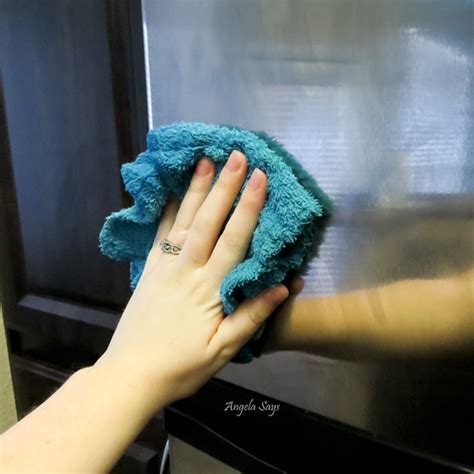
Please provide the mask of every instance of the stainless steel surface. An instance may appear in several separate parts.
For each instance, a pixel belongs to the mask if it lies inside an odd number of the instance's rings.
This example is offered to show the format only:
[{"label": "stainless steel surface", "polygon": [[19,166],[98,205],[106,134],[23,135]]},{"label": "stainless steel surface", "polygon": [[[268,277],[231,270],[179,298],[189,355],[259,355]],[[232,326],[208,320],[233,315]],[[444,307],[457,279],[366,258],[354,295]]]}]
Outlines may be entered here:
[{"label": "stainless steel surface", "polygon": [[[278,138],[314,176],[333,199],[338,211],[329,229],[319,257],[306,279],[305,296],[330,294],[408,278],[436,278],[474,266],[474,4],[470,1],[394,1],[210,0],[204,1],[144,0],[148,50],[150,116],[154,127],[177,120],[235,124],[252,129],[263,129]],[[248,366],[229,365],[220,377],[301,407],[371,431],[408,446],[434,452],[462,461],[472,456],[474,416],[474,378],[471,370],[416,366],[394,367],[344,363],[296,353],[268,355]]]},{"label": "stainless steel surface", "polygon": [[170,436],[170,470],[171,474],[238,474],[238,471],[216,459],[186,443],[178,438]]}]

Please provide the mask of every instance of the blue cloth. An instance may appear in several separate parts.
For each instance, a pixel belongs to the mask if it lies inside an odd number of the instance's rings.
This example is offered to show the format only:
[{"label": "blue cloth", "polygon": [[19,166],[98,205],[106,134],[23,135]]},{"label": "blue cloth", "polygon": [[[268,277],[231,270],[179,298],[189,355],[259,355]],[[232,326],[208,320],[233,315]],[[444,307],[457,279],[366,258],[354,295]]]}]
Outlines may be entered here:
[{"label": "blue cloth", "polygon": [[[188,187],[197,161],[205,155],[216,163],[216,179],[231,152],[236,149],[244,153],[248,162],[248,179],[256,166],[264,171],[268,178],[268,194],[246,256],[223,280],[220,290],[224,314],[231,314],[243,299],[253,297],[266,288],[273,287],[284,281],[289,272],[296,271],[303,275],[307,272],[309,261],[316,256],[323,236],[326,218],[331,212],[331,201],[311,176],[277,141],[263,132],[254,132],[232,126],[221,126],[199,123],[186,123],[182,122],[163,126],[148,133],[147,140],[148,150],[140,154],[134,162],[122,165],[121,172],[125,187],[134,199],[133,206],[113,213],[107,217],[99,236],[100,248],[104,254],[114,259],[130,261],[131,289],[135,289],[154,239],[163,210],[171,193],[183,197]],[[248,344],[234,357],[234,362],[249,362],[252,358],[252,353]]]}]

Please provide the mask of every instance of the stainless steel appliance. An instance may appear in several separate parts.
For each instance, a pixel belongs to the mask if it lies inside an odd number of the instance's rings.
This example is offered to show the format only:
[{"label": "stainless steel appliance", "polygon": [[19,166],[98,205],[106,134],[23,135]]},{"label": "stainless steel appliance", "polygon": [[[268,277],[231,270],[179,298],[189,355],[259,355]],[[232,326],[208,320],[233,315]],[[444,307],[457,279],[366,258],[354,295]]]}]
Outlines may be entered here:
[{"label": "stainless steel appliance", "polygon": [[[144,0],[143,5],[146,49],[150,127],[179,120],[234,124],[252,129],[263,129],[276,137],[296,156],[334,200],[337,209],[316,262],[306,280],[304,295],[326,295],[411,278],[436,278],[474,266],[474,2],[465,1],[224,0]],[[438,363],[394,365],[347,363],[301,353],[280,353],[263,357],[248,366],[229,365],[218,377],[239,386],[354,427],[409,449],[418,450],[461,465],[474,466],[474,375],[471,362],[451,366]]]}]

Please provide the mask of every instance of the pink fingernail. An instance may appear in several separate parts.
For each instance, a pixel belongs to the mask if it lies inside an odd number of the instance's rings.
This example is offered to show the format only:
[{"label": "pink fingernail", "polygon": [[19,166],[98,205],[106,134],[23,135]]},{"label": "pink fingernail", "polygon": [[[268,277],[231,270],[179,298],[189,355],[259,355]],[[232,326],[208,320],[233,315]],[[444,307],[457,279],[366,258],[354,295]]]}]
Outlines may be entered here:
[{"label": "pink fingernail", "polygon": [[201,159],[198,163],[195,171],[197,175],[201,176],[205,176],[211,171],[212,167],[211,163],[209,159]]},{"label": "pink fingernail", "polygon": [[227,169],[232,172],[234,172],[238,171],[241,167],[243,160],[243,156],[244,156],[241,152],[234,150],[231,154],[226,164]]},{"label": "pink fingernail", "polygon": [[265,175],[260,169],[256,168],[253,172],[247,184],[251,189],[256,190],[261,186],[264,180]]}]

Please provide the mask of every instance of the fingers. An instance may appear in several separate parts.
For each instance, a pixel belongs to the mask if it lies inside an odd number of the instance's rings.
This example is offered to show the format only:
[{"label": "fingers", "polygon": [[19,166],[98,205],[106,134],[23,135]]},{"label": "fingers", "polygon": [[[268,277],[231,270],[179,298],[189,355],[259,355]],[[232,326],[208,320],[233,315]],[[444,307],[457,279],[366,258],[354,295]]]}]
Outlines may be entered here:
[{"label": "fingers", "polygon": [[226,360],[230,360],[238,351],[252,336],[258,329],[261,325],[284,300],[288,297],[289,293],[288,289],[282,284],[273,288],[265,290],[254,298],[246,300],[240,305],[234,313],[224,318],[220,324],[216,332],[209,343],[209,349],[220,353]]},{"label": "fingers", "polygon": [[218,238],[223,224],[239,193],[246,176],[247,170],[247,163],[244,155],[238,151],[233,151],[230,156],[226,164],[222,170],[216,183],[197,212],[188,234],[181,253],[182,258],[196,266],[202,266],[207,262]]},{"label": "fingers", "polygon": [[147,263],[157,257],[161,251],[159,244],[160,240],[167,237],[172,227],[174,222],[177,215],[180,204],[179,198],[173,194],[169,200],[163,212],[157,232],[151,249],[147,258]]},{"label": "fingers", "polygon": [[240,201],[228,222],[213,251],[207,265],[212,269],[214,274],[221,276],[225,276],[236,264],[242,261],[246,253],[255,228],[259,219],[260,212],[264,205],[267,191],[267,177],[261,170],[255,169],[242,194]]},{"label": "fingers", "polygon": [[179,198],[175,195],[171,195],[165,208],[155,237],[155,242],[163,238],[166,238],[169,232],[172,227],[178,212],[180,204]]},{"label": "fingers", "polygon": [[183,245],[189,230],[198,211],[208,194],[212,184],[215,174],[215,166],[212,160],[208,158],[204,158],[199,160],[187,191],[184,197],[173,225],[166,237],[167,239],[176,244]]}]

